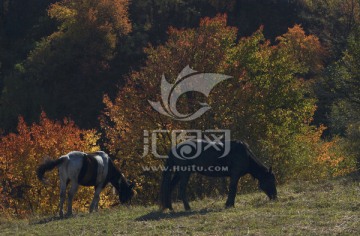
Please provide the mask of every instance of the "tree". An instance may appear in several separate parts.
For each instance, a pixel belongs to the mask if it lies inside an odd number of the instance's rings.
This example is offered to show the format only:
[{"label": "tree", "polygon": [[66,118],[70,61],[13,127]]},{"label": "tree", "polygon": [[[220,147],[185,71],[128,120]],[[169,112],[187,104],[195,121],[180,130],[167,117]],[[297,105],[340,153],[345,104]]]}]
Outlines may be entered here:
[{"label": "tree", "polygon": [[[97,141],[99,138],[95,130],[82,130],[75,126],[74,122],[68,119],[64,119],[63,122],[53,121],[48,118],[44,112],[41,114],[39,124],[27,125],[22,117],[19,118],[17,133],[13,133],[0,137],[0,174],[1,178],[0,189],[0,201],[4,209],[0,209],[4,214],[20,216],[24,216],[31,213],[52,213],[57,212],[59,195],[59,180],[55,171],[47,175],[49,185],[45,186],[36,178],[36,169],[39,164],[42,163],[45,157],[57,158],[73,150],[94,151],[98,151]],[[80,199],[87,198],[90,205],[93,194],[93,190],[88,188],[79,190],[78,196]],[[76,203],[78,209],[85,209],[83,200],[81,206]],[[105,201],[104,204],[109,204],[109,201]]]},{"label": "tree", "polygon": [[360,133],[359,111],[360,107],[360,72],[359,68],[360,58],[360,27],[349,36],[347,44],[347,50],[343,53],[343,57],[329,66],[326,80],[328,88],[332,91],[332,95],[334,98],[331,109],[330,118],[331,126],[333,135],[340,135],[345,138],[345,144],[347,152],[350,156],[357,158],[358,168],[360,167],[360,160],[359,156],[360,152],[358,142],[358,137]]},{"label": "tree", "polygon": [[42,39],[24,62],[16,65],[16,71],[5,79],[2,100],[3,109],[2,120],[6,125],[21,113],[27,120],[33,121],[42,108],[52,117],[71,116],[81,127],[92,127],[96,125],[98,115],[102,107],[102,97],[104,92],[110,89],[113,81],[107,79],[110,64],[119,41],[122,37],[130,32],[131,28],[127,10],[128,0],[98,0],[75,1],[65,0],[51,5],[48,11],[49,16],[59,22],[59,29],[49,36]]},{"label": "tree", "polygon": [[357,0],[333,0],[327,1],[303,0],[301,2],[302,12],[299,14],[305,27],[308,28],[311,33],[318,36],[322,41],[326,48],[328,48],[333,59],[337,59],[341,56],[342,52],[346,47],[348,37],[352,34],[353,30],[359,26],[360,22],[360,2]]},{"label": "tree", "polygon": [[[325,1],[305,0],[301,2],[301,14],[299,15],[304,27],[311,33],[318,36],[324,46],[327,50],[326,68],[314,87],[318,100],[317,104],[318,108],[314,117],[314,122],[318,125],[322,123],[329,127],[323,136],[330,137],[339,131],[338,127],[333,126],[334,123],[329,115],[334,112],[333,104],[338,102],[338,96],[343,96],[339,93],[335,92],[335,88],[339,85],[334,77],[336,73],[341,73],[340,70],[335,69],[337,61],[341,60],[343,54],[348,48],[348,41],[360,25],[360,2],[357,0],[335,0]],[[335,77],[343,77],[340,74]]]},{"label": "tree", "polygon": [[[163,45],[146,48],[147,58],[146,65],[129,77],[126,86],[120,90],[116,99],[112,101],[107,97],[103,98],[107,108],[101,120],[101,125],[108,139],[107,146],[112,154],[122,158],[126,164],[128,174],[137,179],[140,185],[140,198],[150,200],[156,199],[160,173],[144,171],[141,166],[155,166],[163,164],[161,160],[148,156],[141,158],[143,150],[143,130],[164,129],[170,130],[183,129],[230,129],[232,139],[241,139],[249,142],[256,152],[268,163],[273,164],[280,182],[297,177],[307,178],[311,172],[314,177],[327,175],[330,167],[320,157],[322,152],[332,160],[343,160],[332,152],[329,144],[319,139],[324,128],[316,128],[310,124],[316,107],[314,98],[310,88],[317,72],[321,71],[323,50],[317,38],[311,35],[306,35],[301,27],[296,25],[278,39],[274,46],[265,37],[261,28],[248,38],[236,39],[237,29],[226,25],[226,15],[221,15],[214,18],[203,18],[198,28],[181,30],[170,28],[168,41]],[[149,105],[148,101],[160,101],[160,86],[162,75],[172,84],[179,73],[188,64],[196,71],[229,75],[233,78],[216,86],[211,93],[207,101],[212,108],[199,118],[187,123],[174,120],[157,112]],[[204,97],[199,94],[189,92],[180,97],[177,109],[189,113],[197,109],[198,101],[204,101]],[[220,190],[216,187],[216,180],[197,180],[198,192],[213,193]],[[166,153],[170,148],[169,136],[165,135],[158,138],[159,152]],[[141,192],[141,188],[146,188],[146,193]]]}]

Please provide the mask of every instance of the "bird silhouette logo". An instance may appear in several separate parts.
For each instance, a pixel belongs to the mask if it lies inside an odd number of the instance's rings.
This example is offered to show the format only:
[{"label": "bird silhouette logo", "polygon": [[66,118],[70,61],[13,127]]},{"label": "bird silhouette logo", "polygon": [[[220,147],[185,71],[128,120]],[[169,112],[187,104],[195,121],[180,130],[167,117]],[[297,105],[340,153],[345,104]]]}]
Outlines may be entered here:
[{"label": "bird silhouette logo", "polygon": [[176,80],[173,84],[168,83],[164,75],[162,75],[161,86],[161,96],[162,102],[155,102],[148,100],[150,104],[155,110],[164,115],[172,118],[176,120],[185,121],[190,121],[195,119],[203,115],[207,111],[212,108],[206,103],[198,102],[202,107],[193,113],[187,114],[183,114],[178,111],[176,107],[177,102],[180,96],[185,93],[190,92],[199,92],[203,94],[208,97],[212,89],[219,83],[223,81],[233,77],[225,75],[214,73],[201,73],[196,71],[192,69],[188,65],[181,71]]}]

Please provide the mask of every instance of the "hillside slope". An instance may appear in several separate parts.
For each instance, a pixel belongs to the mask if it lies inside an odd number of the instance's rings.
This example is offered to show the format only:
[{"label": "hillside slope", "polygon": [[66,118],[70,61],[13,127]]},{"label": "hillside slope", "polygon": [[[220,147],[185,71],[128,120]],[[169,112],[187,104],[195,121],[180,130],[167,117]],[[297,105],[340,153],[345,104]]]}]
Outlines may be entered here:
[{"label": "hillside slope", "polygon": [[278,192],[279,198],[278,202],[269,202],[264,194],[259,192],[250,194],[238,195],[236,201],[236,207],[232,209],[224,209],[225,198],[198,200],[190,203],[193,210],[187,213],[183,209],[182,204],[176,202],[175,207],[176,212],[159,213],[157,206],[146,207],[136,206],[129,207],[121,206],[110,209],[104,209],[95,214],[81,213],[69,219],[61,220],[55,217],[37,217],[27,220],[0,221],[0,235],[102,235],[106,234],[125,235],[247,235],[287,235],[291,234],[312,235],[332,235],[336,234],[347,235],[360,235],[360,179],[359,175],[355,175],[331,180],[315,182],[299,182],[279,187]]}]

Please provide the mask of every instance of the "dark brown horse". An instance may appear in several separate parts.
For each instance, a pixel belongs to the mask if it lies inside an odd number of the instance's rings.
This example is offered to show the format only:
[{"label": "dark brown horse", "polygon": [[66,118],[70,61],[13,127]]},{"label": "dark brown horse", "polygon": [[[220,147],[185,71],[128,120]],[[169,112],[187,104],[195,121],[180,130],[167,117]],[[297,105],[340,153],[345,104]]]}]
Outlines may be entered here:
[{"label": "dark brown horse", "polygon": [[94,186],[95,188],[94,198],[90,206],[90,212],[98,209],[99,196],[103,188],[109,183],[111,183],[119,193],[119,199],[121,203],[128,202],[132,197],[134,184],[130,184],[123,174],[116,167],[113,162],[105,152],[101,151],[93,153],[86,153],[78,151],[74,151],[62,156],[56,160],[49,160],[39,166],[37,170],[38,179],[44,182],[44,173],[58,167],[59,171],[60,185],[60,200],[59,209],[60,217],[63,217],[63,206],[65,199],[66,191],[66,187],[71,181],[71,187],[68,194],[68,208],[67,215],[72,215],[72,201],[74,196],[77,191],[79,185],[86,186]]},{"label": "dark brown horse", "polygon": [[[277,198],[277,194],[275,177],[270,167],[269,169],[257,159],[246,143],[238,141],[228,141],[225,143],[211,143],[200,140],[196,141],[189,141],[180,144],[173,148],[169,153],[163,173],[160,196],[162,210],[169,208],[172,211],[171,197],[171,193],[175,186],[180,182],[180,188],[179,193],[186,210],[191,210],[186,195],[186,187],[190,176],[193,171],[207,176],[220,177],[230,177],[230,181],[228,197],[226,203],[226,207],[232,207],[234,204],[239,178],[249,173],[251,175],[258,180],[260,189],[264,191],[268,197],[272,200]],[[185,145],[195,147],[192,142],[201,143],[202,151],[196,158],[179,158],[179,154]],[[228,154],[222,157],[220,151],[223,145],[230,145],[230,150]]]}]

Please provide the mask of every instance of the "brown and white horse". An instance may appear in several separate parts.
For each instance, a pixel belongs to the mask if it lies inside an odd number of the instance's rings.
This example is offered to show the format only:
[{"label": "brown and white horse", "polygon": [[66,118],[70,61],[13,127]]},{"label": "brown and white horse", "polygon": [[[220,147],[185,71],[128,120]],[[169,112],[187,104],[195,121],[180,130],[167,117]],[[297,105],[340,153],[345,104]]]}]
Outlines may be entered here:
[{"label": "brown and white horse", "polygon": [[101,151],[93,153],[86,153],[78,151],[73,151],[55,160],[47,160],[37,168],[37,177],[44,183],[44,173],[58,167],[59,171],[60,185],[60,199],[59,210],[60,217],[63,217],[63,206],[66,195],[66,188],[69,182],[71,182],[71,187],[68,193],[68,207],[67,216],[72,215],[72,204],[73,198],[77,191],[79,185],[86,186],[95,186],[95,192],[94,197],[90,206],[90,212],[98,209],[99,196],[103,188],[110,182],[119,193],[119,199],[121,203],[128,202],[132,197],[134,184],[130,184],[123,174],[116,167],[113,162],[105,152]]}]

